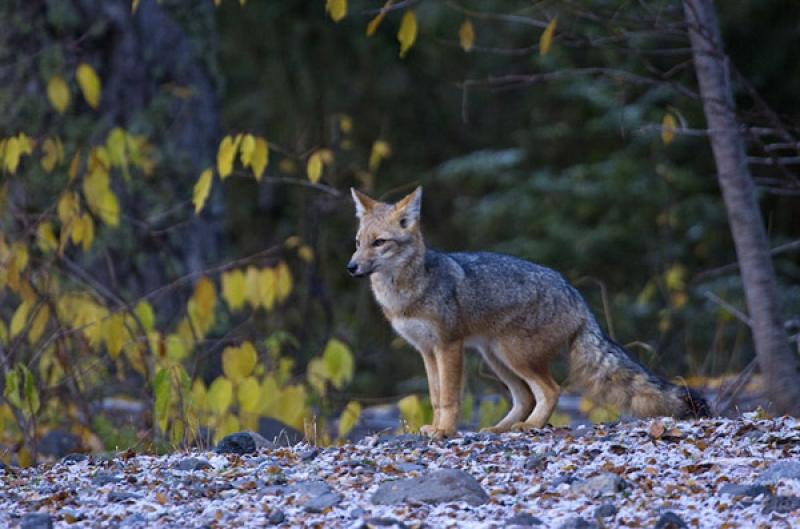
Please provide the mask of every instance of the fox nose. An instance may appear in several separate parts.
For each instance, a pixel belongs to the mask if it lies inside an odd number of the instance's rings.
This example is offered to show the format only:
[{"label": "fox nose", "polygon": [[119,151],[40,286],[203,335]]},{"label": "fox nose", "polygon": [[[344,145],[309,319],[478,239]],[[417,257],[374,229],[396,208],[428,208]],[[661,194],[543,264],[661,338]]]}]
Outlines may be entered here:
[{"label": "fox nose", "polygon": [[358,264],[353,262],[351,262],[347,264],[346,268],[348,272],[352,275],[356,275],[356,272],[358,268]]}]

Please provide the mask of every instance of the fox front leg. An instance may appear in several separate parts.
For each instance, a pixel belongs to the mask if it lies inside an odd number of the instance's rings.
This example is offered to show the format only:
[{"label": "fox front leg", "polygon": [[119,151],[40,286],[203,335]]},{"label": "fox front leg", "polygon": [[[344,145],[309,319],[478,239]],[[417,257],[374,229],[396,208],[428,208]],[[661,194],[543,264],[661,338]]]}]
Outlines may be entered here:
[{"label": "fox front leg", "polygon": [[426,373],[431,404],[433,411],[433,418],[432,423],[421,427],[420,431],[423,435],[432,436],[436,430],[439,422],[440,392],[439,375],[437,362],[433,351],[430,351],[422,353]]},{"label": "fox front leg", "polygon": [[456,432],[460,411],[460,402],[462,394],[463,368],[463,345],[462,341],[458,341],[435,347],[434,353],[439,384],[438,411],[432,430],[428,435],[436,439],[452,435]]}]

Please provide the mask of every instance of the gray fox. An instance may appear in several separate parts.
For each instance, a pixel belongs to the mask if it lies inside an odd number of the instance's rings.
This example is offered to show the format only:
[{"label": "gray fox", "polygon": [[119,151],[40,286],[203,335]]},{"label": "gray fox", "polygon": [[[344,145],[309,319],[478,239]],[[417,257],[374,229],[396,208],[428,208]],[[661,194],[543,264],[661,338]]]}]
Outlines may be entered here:
[{"label": "gray fox", "polygon": [[585,389],[588,395],[640,416],[670,415],[682,418],[709,415],[708,405],[699,394],[657,377],[630,356],[625,349],[605,335],[579,293],[556,271],[521,259],[494,253],[442,253],[426,248],[420,226],[422,188],[418,188],[395,204],[381,203],[351,188],[359,224],[355,242],[357,248],[346,268],[352,276],[370,278],[373,294],[395,331],[422,354],[434,413],[432,424],[421,428],[423,434],[438,438],[455,434],[462,395],[464,346],[476,348],[509,391],[513,402],[507,415],[488,431],[499,432],[540,428],[546,424],[557,403],[560,389],[548,370],[552,361],[565,353],[568,358],[570,379]]}]

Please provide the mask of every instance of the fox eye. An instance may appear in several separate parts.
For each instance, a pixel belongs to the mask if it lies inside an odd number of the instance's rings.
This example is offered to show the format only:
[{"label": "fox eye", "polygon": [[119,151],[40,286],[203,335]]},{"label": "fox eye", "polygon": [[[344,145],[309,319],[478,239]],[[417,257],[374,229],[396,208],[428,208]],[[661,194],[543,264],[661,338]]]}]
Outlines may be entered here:
[{"label": "fox eye", "polygon": [[386,243],[387,241],[384,239],[378,238],[373,241],[372,244],[373,247],[379,247]]}]

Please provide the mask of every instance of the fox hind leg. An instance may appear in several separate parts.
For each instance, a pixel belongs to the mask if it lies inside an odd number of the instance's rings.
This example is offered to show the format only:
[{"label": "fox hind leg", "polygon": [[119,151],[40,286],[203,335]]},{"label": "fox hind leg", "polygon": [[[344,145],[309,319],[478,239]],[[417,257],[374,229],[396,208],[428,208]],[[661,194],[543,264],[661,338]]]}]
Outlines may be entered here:
[{"label": "fox hind leg", "polygon": [[495,426],[484,428],[480,430],[495,433],[501,433],[509,431],[513,425],[525,419],[531,413],[534,403],[534,397],[528,385],[508,367],[504,363],[490,347],[485,344],[480,349],[484,360],[508,389],[512,400],[512,406],[508,413]]},{"label": "fox hind leg", "polygon": [[547,371],[533,371],[524,373],[524,378],[529,385],[536,399],[536,404],[531,414],[527,419],[512,426],[513,430],[526,430],[540,428],[546,425],[558,402],[560,391],[559,386]]}]

